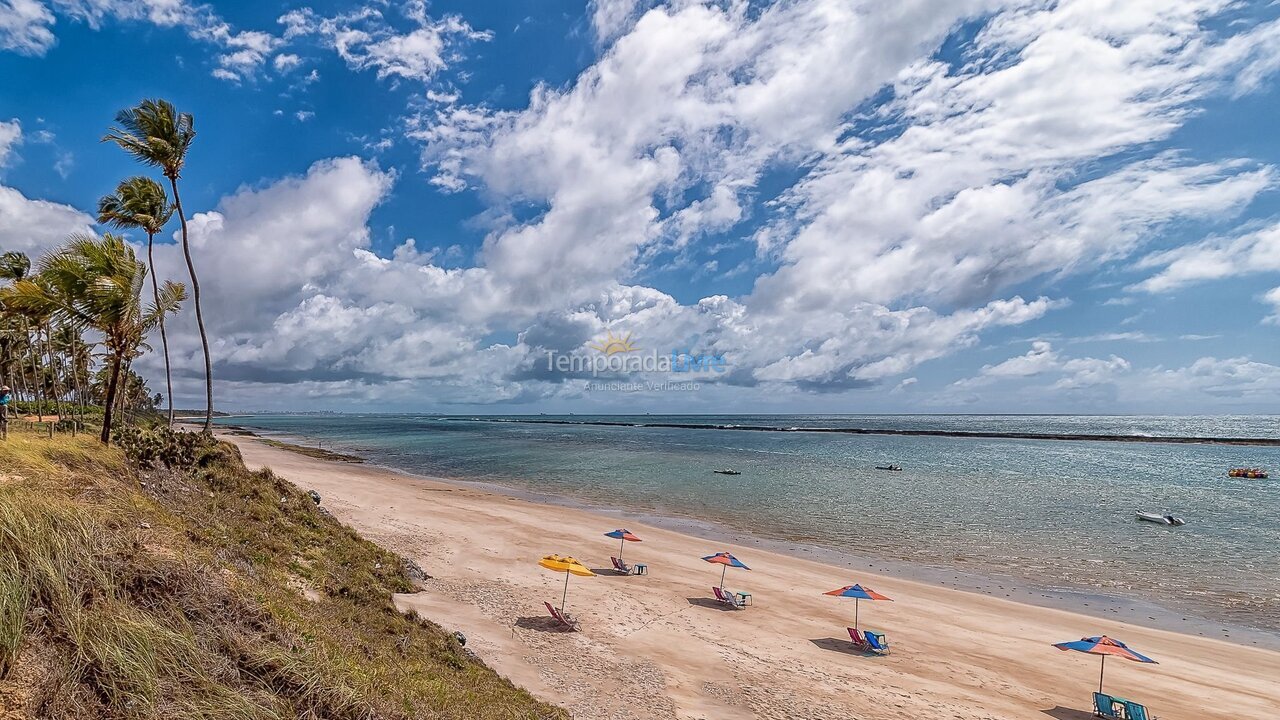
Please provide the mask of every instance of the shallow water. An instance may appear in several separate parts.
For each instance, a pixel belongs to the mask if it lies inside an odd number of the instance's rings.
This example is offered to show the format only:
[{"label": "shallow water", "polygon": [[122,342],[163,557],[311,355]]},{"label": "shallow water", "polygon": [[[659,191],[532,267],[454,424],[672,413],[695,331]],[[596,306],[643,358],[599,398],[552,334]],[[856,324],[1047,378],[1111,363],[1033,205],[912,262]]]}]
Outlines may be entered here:
[{"label": "shallow water", "polygon": [[[542,493],[659,516],[708,520],[758,537],[936,568],[954,567],[1018,579],[1029,587],[1119,596],[1248,628],[1280,632],[1280,481],[1226,478],[1227,467],[1245,465],[1280,469],[1280,447],[848,435],[509,422],[516,417],[482,419],[395,415],[264,415],[225,419],[228,423],[317,441],[391,467],[422,474],[495,483],[525,492]],[[1275,438],[1280,417],[910,416],[572,417],[549,419],[829,427],[844,427]],[[1177,529],[1134,521],[1135,509],[1183,515],[1189,524]],[[876,471],[874,465],[901,463],[904,472]],[[731,467],[743,473],[730,477],[710,472]]]}]

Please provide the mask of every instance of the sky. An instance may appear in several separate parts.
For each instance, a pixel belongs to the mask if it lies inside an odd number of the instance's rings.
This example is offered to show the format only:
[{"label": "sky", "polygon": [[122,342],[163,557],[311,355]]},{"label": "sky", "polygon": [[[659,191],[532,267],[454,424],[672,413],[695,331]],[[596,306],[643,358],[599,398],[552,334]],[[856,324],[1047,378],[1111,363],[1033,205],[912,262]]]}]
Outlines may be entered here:
[{"label": "sky", "polygon": [[[1280,3],[1219,0],[904,0],[892,3],[852,0],[547,0],[194,3],[188,0],[0,0],[0,248],[40,256],[74,232],[104,232],[92,216],[98,199],[130,175],[153,173],[102,140],[118,110],[157,96],[194,115],[197,135],[180,182],[211,340],[218,409],[505,413],[869,413],[873,412],[1280,413]],[[190,305],[168,324],[178,406],[202,407],[204,365]],[[157,276],[185,280],[174,221],[155,246]],[[135,364],[162,391],[163,367],[156,352]],[[629,343],[614,366],[599,366],[610,336]]]}]

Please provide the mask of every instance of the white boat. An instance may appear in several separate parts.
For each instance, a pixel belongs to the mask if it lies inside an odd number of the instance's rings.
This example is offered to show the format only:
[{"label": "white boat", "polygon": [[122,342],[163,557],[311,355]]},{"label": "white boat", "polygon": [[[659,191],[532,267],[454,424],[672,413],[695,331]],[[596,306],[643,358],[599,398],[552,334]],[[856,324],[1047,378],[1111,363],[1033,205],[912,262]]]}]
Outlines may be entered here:
[{"label": "white boat", "polygon": [[1137,519],[1140,520],[1173,526],[1180,526],[1185,524],[1184,520],[1169,514],[1163,514],[1138,511],[1136,514]]}]

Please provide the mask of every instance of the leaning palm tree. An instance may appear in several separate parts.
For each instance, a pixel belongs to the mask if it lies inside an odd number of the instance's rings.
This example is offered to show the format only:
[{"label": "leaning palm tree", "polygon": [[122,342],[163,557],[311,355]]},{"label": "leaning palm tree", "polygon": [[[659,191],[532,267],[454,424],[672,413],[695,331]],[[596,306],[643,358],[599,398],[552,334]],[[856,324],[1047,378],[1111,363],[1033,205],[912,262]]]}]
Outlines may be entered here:
[{"label": "leaning palm tree", "polygon": [[[150,178],[139,176],[120,182],[114,194],[101,197],[98,207],[99,222],[111,224],[119,228],[137,228],[147,233],[147,261],[152,270],[151,281],[155,306],[161,305],[160,289],[154,262],[153,247],[155,235],[161,231],[174,212],[162,187]],[[168,406],[168,422],[171,427],[174,421],[173,396],[170,361],[163,313],[158,320],[165,366]]]},{"label": "leaning palm tree", "polygon": [[[110,370],[104,404],[102,442],[109,443],[116,396],[124,363],[135,354],[146,332],[157,325],[159,316],[176,309],[176,299],[168,306],[144,307],[141,298],[148,266],[138,260],[132,248],[119,237],[107,233],[100,239],[91,235],[77,234],[71,236],[65,246],[40,260],[40,283],[23,279],[0,292],[0,298],[7,305],[34,312],[47,311],[69,324],[86,326],[100,332],[107,351]],[[179,298],[185,293],[181,285],[166,281],[161,299]]]},{"label": "leaning palm tree", "polygon": [[142,100],[138,106],[120,111],[116,116],[117,127],[112,127],[103,140],[113,142],[144,164],[159,168],[169,180],[173,198],[173,207],[180,221],[182,247],[191,282],[197,322],[204,354],[206,389],[206,414],[204,431],[209,434],[212,428],[213,398],[211,358],[202,312],[199,284],[189,246],[187,220],[180,199],[177,182],[185,163],[186,155],[195,135],[193,116],[188,113],[179,113],[168,100]]}]

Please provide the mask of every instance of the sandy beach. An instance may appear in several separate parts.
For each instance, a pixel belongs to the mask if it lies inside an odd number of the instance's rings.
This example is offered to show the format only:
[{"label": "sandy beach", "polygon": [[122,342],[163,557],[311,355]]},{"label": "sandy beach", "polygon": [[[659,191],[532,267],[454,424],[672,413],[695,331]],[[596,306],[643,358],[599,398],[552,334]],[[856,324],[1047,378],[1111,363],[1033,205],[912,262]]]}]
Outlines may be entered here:
[{"label": "sandy beach", "polygon": [[[302,488],[319,492],[327,509],[367,537],[417,561],[430,576],[422,593],[397,598],[399,605],[467,635],[469,648],[512,681],[584,718],[912,718],[1085,720],[1098,679],[1099,657],[1057,651],[1050,643],[1099,634],[1116,636],[1161,663],[1147,666],[1114,659],[1107,663],[1106,690],[1141,703],[1162,720],[1280,718],[1280,653],[1153,629],[870,573],[860,573],[749,547],[719,543],[590,512],[516,499],[479,486],[417,478],[366,465],[327,461],[268,446],[253,437],[221,435],[237,444],[250,468],[268,467]],[[861,625],[887,633],[893,653],[879,658],[853,651],[845,627],[852,624],[853,604],[821,593],[856,581],[866,584],[896,601],[861,604]],[[571,579],[567,608],[583,622],[578,633],[558,631],[541,603],[559,600],[564,577],[539,568],[536,560],[549,553],[571,554],[600,573],[597,577]],[[728,588],[752,592],[754,604],[741,612],[723,608],[711,598],[721,570],[699,557],[727,549],[751,566],[752,571],[729,570]],[[644,539],[627,545],[626,558],[649,564],[650,575],[624,578],[607,569],[618,545],[601,535],[621,523]]]}]

